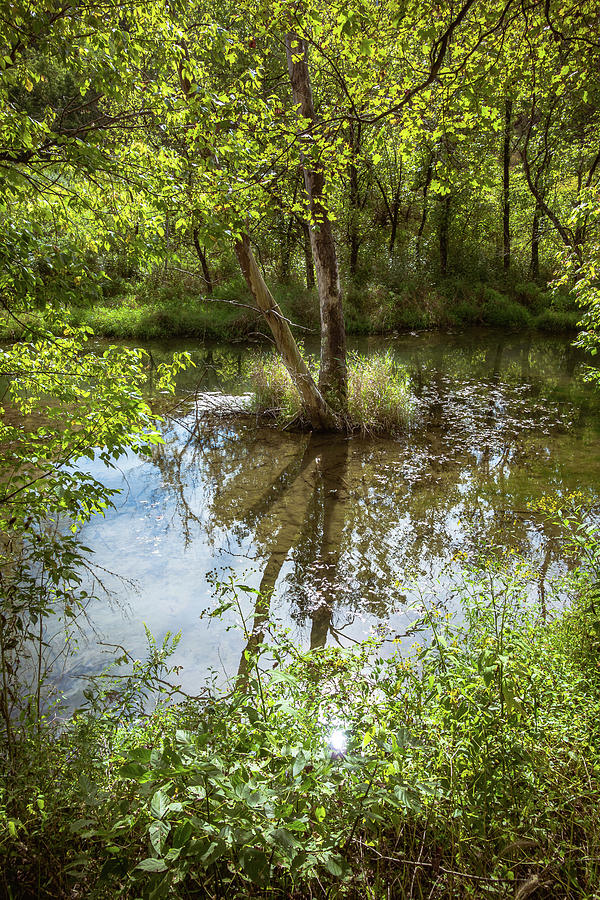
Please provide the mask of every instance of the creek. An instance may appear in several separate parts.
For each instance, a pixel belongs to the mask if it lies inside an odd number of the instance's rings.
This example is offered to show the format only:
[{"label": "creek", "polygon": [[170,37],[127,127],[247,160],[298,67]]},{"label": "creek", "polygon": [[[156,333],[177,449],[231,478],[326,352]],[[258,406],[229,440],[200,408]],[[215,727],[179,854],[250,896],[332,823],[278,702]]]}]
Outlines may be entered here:
[{"label": "creek", "polygon": [[282,624],[302,647],[347,644],[376,633],[385,638],[384,652],[393,652],[418,615],[423,600],[452,610],[455,586],[465,561],[485,547],[520,553],[531,561],[540,609],[550,605],[549,581],[568,569],[556,531],[530,507],[545,495],[578,491],[597,504],[600,479],[600,399],[582,380],[587,361],[562,338],[475,330],[458,333],[426,333],[354,340],[351,347],[365,353],[389,348],[408,369],[419,409],[414,427],[400,440],[321,438],[258,425],[251,417],[223,419],[197,417],[193,391],[222,390],[231,395],[247,391],[248,346],[182,342],[149,346],[157,362],[174,349],[190,349],[198,367],[185,373],[178,384],[182,401],[177,417],[163,422],[164,443],[148,458],[126,455],[113,471],[94,461],[88,471],[122,492],[104,519],[96,518],[81,531],[82,542],[94,551],[97,599],[90,602],[77,649],[60,681],[71,703],[79,702],[84,677],[108,664],[116,651],[109,644],[122,644],[137,657],[145,656],[145,624],[160,642],[167,631],[182,633],[172,663],[181,666],[179,681],[194,694],[211,674],[220,682],[237,673],[246,642],[231,611],[217,618],[205,614],[214,607],[215,583],[230,579],[264,593],[269,600],[255,610],[257,593],[242,592],[243,614],[262,629],[268,620]]}]

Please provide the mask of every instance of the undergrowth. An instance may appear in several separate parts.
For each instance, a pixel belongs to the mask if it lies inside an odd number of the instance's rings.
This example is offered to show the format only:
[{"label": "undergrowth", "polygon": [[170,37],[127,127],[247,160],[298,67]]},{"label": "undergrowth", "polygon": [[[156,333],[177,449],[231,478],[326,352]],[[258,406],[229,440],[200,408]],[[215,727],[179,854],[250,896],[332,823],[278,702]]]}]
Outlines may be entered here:
[{"label": "undergrowth", "polygon": [[[347,332],[356,335],[381,334],[399,331],[480,325],[510,329],[530,328],[558,333],[576,331],[582,313],[568,294],[555,296],[532,283],[493,286],[450,277],[437,285],[410,280],[392,289],[382,284],[348,285],[344,304]],[[106,292],[101,302],[72,302],[63,312],[74,326],[90,326],[98,336],[125,340],[188,337],[219,339],[242,338],[252,331],[266,330],[260,316],[251,309],[253,302],[240,278],[217,284],[211,297],[200,296],[197,284],[190,285],[189,280],[169,278],[164,281],[149,279],[141,284],[122,282],[115,297]],[[317,289],[308,290],[298,284],[273,284],[274,293],[284,313],[294,322],[317,331],[319,326]],[[23,330],[15,320],[0,316],[0,339],[14,340],[22,336]],[[51,315],[46,324],[51,327]]]},{"label": "undergrowth", "polygon": [[[426,635],[387,658],[374,640],[349,650],[328,648],[303,654],[284,633],[271,630],[271,642],[247,656],[247,673],[231,694],[157,705],[151,713],[140,712],[149,691],[165,684],[169,646],[152,648],[152,665],[137,664],[132,677],[109,680],[88,711],[75,716],[57,735],[31,733],[21,747],[22,766],[5,781],[2,793],[1,881],[8,897],[357,898],[595,897],[600,877],[600,701],[598,613],[579,582],[572,606],[548,618],[530,598],[536,575],[522,559],[501,563],[492,557],[466,569],[459,593],[463,618],[451,619],[435,606],[435,589],[422,599],[420,627]],[[240,587],[221,584],[214,614],[239,605]]]}]

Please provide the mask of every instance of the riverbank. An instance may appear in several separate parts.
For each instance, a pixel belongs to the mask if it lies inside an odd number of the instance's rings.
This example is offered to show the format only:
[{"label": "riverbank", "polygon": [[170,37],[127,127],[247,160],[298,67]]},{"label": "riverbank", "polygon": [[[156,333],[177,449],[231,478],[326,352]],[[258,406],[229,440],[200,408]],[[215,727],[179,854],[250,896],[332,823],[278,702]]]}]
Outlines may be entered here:
[{"label": "riverbank", "polygon": [[[600,878],[600,732],[599,621],[590,588],[594,575],[581,573],[571,581],[572,605],[553,616],[530,600],[529,586],[536,575],[524,559],[501,564],[492,556],[466,564],[460,590],[464,619],[449,620],[433,605],[423,604],[419,628],[393,658],[383,658],[376,641],[347,650],[329,648],[302,654],[282,634],[270,630],[270,647],[254,644],[247,656],[243,682],[229,695],[200,697],[169,705],[169,682],[177,681],[177,669],[169,669],[170,638],[128,677],[109,680],[90,706],[54,734],[49,727],[28,736],[2,793],[1,881],[10,898],[123,897],[439,897],[593,897]],[[214,615],[240,605],[244,589],[228,585],[216,596]],[[140,714],[150,694],[160,701],[150,714]],[[597,567],[598,548],[587,544]]]},{"label": "riverbank", "polygon": [[[346,294],[345,313],[348,333],[352,335],[383,335],[395,332],[481,325],[509,329],[530,329],[548,333],[574,333],[582,314],[568,295],[554,295],[533,283],[519,283],[501,287],[449,279],[436,287],[409,286],[403,291],[394,291],[382,286],[352,287]],[[176,280],[148,290],[131,290],[118,296],[102,298],[92,306],[68,306],[65,311],[67,321],[72,325],[90,327],[97,336],[125,340],[152,340],[174,338],[198,338],[204,340],[229,340],[244,339],[258,331],[264,331],[263,319],[252,310],[252,300],[243,284],[236,281],[216,286],[212,297],[201,297],[186,281]],[[306,329],[318,330],[318,301],[316,293],[295,285],[279,285],[274,290],[277,301],[290,320]],[[5,316],[0,318],[0,339],[18,340],[24,332],[24,326],[37,321],[40,314],[19,315],[19,321]],[[42,316],[42,320],[52,327],[50,318]]]}]

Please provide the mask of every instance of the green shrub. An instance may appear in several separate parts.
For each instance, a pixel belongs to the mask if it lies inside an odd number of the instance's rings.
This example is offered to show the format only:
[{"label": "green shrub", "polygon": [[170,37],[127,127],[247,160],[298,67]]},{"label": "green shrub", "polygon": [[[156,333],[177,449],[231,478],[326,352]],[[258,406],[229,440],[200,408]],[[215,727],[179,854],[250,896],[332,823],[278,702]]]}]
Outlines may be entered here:
[{"label": "green shrub", "polygon": [[523,328],[530,327],[532,323],[531,313],[523,306],[497,291],[490,288],[484,288],[484,301],[481,313],[482,319],[486,324],[510,328]]},{"label": "green shrub", "polygon": [[540,286],[534,282],[517,283],[513,289],[514,299],[533,313],[538,313],[548,306],[550,299],[548,295],[544,293]]},{"label": "green shrub", "polygon": [[447,313],[449,321],[453,324],[462,325],[469,325],[477,323],[480,319],[481,315],[481,311],[474,301],[463,300],[450,307]]},{"label": "green shrub", "polygon": [[297,283],[284,284],[274,284],[272,288],[273,294],[283,313],[296,323],[318,330],[320,321],[319,304],[316,288],[309,290]]},{"label": "green shrub", "polygon": [[577,330],[582,314],[580,310],[565,310],[552,308],[544,311],[536,318],[535,323],[536,328],[543,331],[554,333],[558,333]]},{"label": "green shrub", "polygon": [[[0,878],[8,896],[182,897],[215,896],[228,900],[246,897],[384,897],[392,880],[398,897],[474,898],[481,896],[531,896],[524,887],[543,883],[544,898],[593,897],[599,880],[600,716],[597,614],[585,599],[547,619],[531,597],[538,576],[525,561],[510,555],[502,564],[494,556],[466,567],[457,590],[462,614],[452,620],[424,601],[419,628],[428,635],[389,657],[373,640],[351,649],[329,648],[303,653],[281,633],[249,655],[246,675],[228,695],[159,706],[144,715],[135,701],[169,679],[161,649],[153,646],[154,670],[136,662],[133,677],[107,681],[105,703],[70,721],[56,740],[32,738],[23,748],[22,767],[7,781],[1,797]],[[243,605],[252,589],[221,585],[212,615]]]},{"label": "green shrub", "polygon": [[154,305],[132,306],[127,304],[111,307],[96,307],[91,309],[72,311],[71,318],[76,324],[87,325],[99,336],[128,340],[143,340],[190,336],[202,338],[225,339],[243,334],[251,330],[253,320],[240,309],[209,301],[166,306]]}]

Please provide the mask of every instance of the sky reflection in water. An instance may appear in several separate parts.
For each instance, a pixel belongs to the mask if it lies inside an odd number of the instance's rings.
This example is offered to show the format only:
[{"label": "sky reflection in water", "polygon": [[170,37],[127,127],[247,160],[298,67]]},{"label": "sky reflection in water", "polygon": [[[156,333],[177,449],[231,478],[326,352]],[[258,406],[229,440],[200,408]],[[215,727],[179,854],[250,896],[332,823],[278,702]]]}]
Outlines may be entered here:
[{"label": "sky reflection in water", "polygon": [[[193,436],[194,414],[165,426],[165,444],[147,461],[130,454],[113,471],[93,462],[92,474],[123,490],[114,510],[85,526],[81,539],[93,549],[101,580],[112,594],[89,605],[90,622],[67,676],[96,672],[111,659],[95,638],[125,645],[136,657],[145,655],[144,622],[160,641],[167,630],[183,632],[174,663],[182,665],[181,684],[193,693],[212,668],[223,678],[237,673],[245,643],[240,632],[227,629],[234,617],[199,618],[214,597],[213,579],[234,579],[261,590],[268,599],[254,607],[256,594],[242,597],[246,615],[260,636],[269,620],[279,619],[305,647],[359,639],[380,630],[403,634],[417,614],[408,608],[422,590],[431,592],[431,602],[452,604],[452,587],[460,565],[456,552],[497,544],[528,554],[539,572],[538,594],[545,601],[545,579],[565,566],[554,534],[527,506],[544,494],[581,489],[596,497],[600,474],[599,401],[582,382],[582,359],[565,340],[474,331],[456,335],[432,334],[362,341],[361,352],[390,346],[408,368],[419,403],[419,423],[401,441],[319,438],[256,427],[252,422],[204,425]],[[203,389],[245,390],[246,351],[230,347],[178,347],[193,350],[201,365],[185,377],[181,388],[190,390],[201,373]],[[76,701],[83,682],[65,677],[63,684]]]}]

